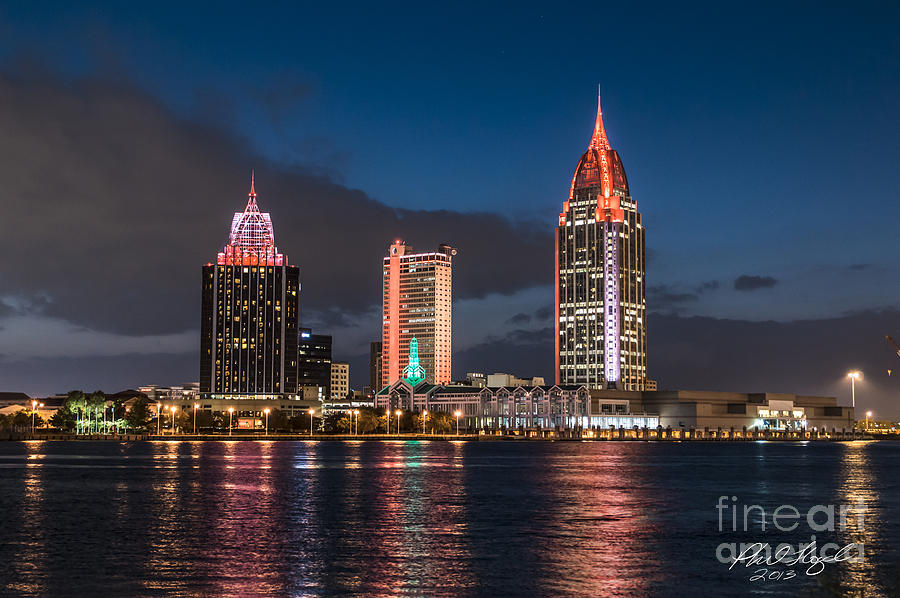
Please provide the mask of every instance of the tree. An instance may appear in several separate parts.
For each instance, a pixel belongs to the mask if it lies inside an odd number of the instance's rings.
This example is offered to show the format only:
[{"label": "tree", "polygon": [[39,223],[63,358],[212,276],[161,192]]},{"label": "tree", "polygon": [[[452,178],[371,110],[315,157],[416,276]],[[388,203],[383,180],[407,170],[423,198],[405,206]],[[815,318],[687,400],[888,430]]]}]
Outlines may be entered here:
[{"label": "tree", "polygon": [[359,433],[364,434],[372,433],[376,431],[378,427],[378,418],[372,409],[367,408],[363,409],[360,409],[360,413],[358,417],[358,429]]},{"label": "tree", "polygon": [[101,420],[106,408],[106,396],[102,391],[98,390],[90,394],[87,400],[89,412],[92,414],[96,430],[100,433]]},{"label": "tree", "polygon": [[10,427],[12,424],[12,416],[5,414],[0,414],[0,429]]},{"label": "tree", "polygon": [[53,428],[70,432],[75,429],[76,421],[76,415],[69,407],[68,400],[50,418],[49,423]]},{"label": "tree", "polygon": [[150,419],[150,413],[147,400],[139,396],[125,414],[124,419],[130,429],[136,431],[142,431],[146,429],[147,424]]},{"label": "tree", "polygon": [[443,412],[434,412],[429,415],[430,424],[428,425],[433,429],[435,433],[445,433],[449,432],[454,424],[454,418],[449,413]]},{"label": "tree", "polygon": [[28,411],[23,409],[16,413],[13,417],[13,424],[17,427],[31,427],[31,413]]},{"label": "tree", "polygon": [[64,407],[68,409],[73,415],[75,425],[76,433],[83,433],[85,424],[84,417],[86,404],[84,392],[80,390],[72,390],[68,392]]}]

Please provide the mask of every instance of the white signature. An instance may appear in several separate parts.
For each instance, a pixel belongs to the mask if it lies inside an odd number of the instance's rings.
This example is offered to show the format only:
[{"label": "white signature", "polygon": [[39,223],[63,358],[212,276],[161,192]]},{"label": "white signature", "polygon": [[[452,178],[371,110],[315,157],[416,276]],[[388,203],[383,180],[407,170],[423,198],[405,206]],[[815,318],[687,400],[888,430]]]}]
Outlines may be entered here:
[{"label": "white signature", "polygon": [[[796,572],[791,567],[805,566],[805,575],[814,576],[824,571],[827,564],[839,563],[853,559],[863,560],[863,543],[849,543],[842,547],[832,543],[825,544],[819,551],[814,538],[809,544],[799,544],[799,550],[790,544],[780,544],[773,550],[770,544],[760,542],[740,545],[741,552],[735,557],[731,557],[723,560],[722,555],[723,549],[730,549],[733,556],[735,549],[735,544],[722,544],[716,552],[721,562],[730,562],[729,571],[741,563],[745,568],[759,567],[749,579],[753,581],[772,580],[787,580],[797,576]],[[777,565],[785,569],[768,570]]]}]

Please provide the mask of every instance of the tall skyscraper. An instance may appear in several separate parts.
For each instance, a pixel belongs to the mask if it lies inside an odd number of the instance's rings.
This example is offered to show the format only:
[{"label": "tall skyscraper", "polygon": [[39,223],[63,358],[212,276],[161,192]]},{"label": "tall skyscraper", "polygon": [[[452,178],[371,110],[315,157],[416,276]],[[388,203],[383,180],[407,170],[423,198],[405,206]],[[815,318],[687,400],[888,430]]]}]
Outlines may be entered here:
[{"label": "tall skyscraper", "polygon": [[383,260],[383,323],[381,388],[388,386],[400,378],[409,362],[411,341],[416,338],[418,342],[418,358],[426,380],[436,384],[450,383],[451,379],[452,327],[451,311],[452,303],[452,258],[457,251],[448,245],[440,245],[436,252],[413,254],[413,247],[398,239],[389,247],[389,254]]},{"label": "tall skyscraper", "polygon": [[585,384],[592,388],[645,389],[646,370],[645,237],[640,214],[630,192],[624,168],[616,150],[611,148],[604,127],[598,94],[598,109],[593,133],[588,148],[579,161],[572,180],[568,201],[564,201],[555,237],[556,265],[556,382],[566,384]]},{"label": "tall skyscraper", "polygon": [[252,178],[249,197],[245,210],[234,214],[228,243],[214,264],[207,264],[203,269],[200,382],[200,392],[205,398],[270,399],[297,395],[297,365],[299,302],[299,268],[287,264],[287,258],[276,248],[270,215],[259,210]]}]

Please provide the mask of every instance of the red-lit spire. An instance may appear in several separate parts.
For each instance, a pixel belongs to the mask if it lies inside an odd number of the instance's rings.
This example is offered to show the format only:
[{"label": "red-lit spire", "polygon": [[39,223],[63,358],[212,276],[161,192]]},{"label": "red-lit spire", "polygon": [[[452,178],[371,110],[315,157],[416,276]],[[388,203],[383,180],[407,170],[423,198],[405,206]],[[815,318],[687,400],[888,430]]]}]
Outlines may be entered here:
[{"label": "red-lit spire", "polygon": [[251,185],[249,195],[249,197],[254,198],[256,197],[255,188],[254,190],[255,176],[255,171],[251,169]]},{"label": "red-lit spire", "polygon": [[606,150],[611,149],[604,127],[602,117],[600,90],[599,84],[598,87],[598,101],[597,114],[593,134],[588,148]]}]

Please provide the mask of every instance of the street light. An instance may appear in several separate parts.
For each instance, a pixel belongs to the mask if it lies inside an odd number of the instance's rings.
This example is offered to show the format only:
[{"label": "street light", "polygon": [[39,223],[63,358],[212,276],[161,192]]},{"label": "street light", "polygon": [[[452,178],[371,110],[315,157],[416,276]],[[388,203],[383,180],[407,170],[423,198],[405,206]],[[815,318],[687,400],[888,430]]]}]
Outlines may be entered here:
[{"label": "street light", "polygon": [[265,410],[264,408],[265,420],[265,434],[267,437],[268,431],[268,417],[270,412],[270,408],[266,408]]},{"label": "street light", "polygon": [[423,422],[423,435],[427,434],[426,433],[426,419],[428,414],[428,410],[423,410],[422,418]]},{"label": "street light", "polygon": [[307,411],[310,417],[310,435],[312,438],[313,432],[313,417],[315,413],[315,409],[311,408]]},{"label": "street light", "polygon": [[[356,417],[356,435],[358,435],[359,434],[358,427],[359,422],[358,421],[360,411],[357,409],[353,411],[353,412]],[[351,422],[351,428],[352,426],[352,420]]]},{"label": "street light", "polygon": [[228,410],[229,414],[229,436],[233,435],[232,434],[232,424],[234,408],[229,406]]},{"label": "street light", "polygon": [[32,435],[34,435],[35,429],[35,417],[37,402],[38,401],[34,400],[32,402]]},{"label": "street light", "polygon": [[390,414],[390,410],[388,409],[390,408],[386,409],[386,428],[387,426],[386,434],[389,434]]},{"label": "street light", "polygon": [[459,436],[459,419],[462,414],[461,410],[457,410],[453,413],[456,417],[457,436]]},{"label": "street light", "polygon": [[199,407],[199,403],[194,403],[193,408],[194,411],[193,416],[194,414],[193,423],[193,432],[195,436],[197,433],[197,411]]},{"label": "street light", "polygon": [[861,378],[861,371],[850,371],[847,375],[851,382],[852,407],[855,408],[855,381]]},{"label": "street light", "polygon": [[175,405],[172,405],[170,409],[171,409],[172,419],[172,434],[174,437],[175,433],[175,416],[177,408]]},{"label": "street light", "polygon": [[161,433],[161,423],[160,418],[161,404],[157,402],[157,421],[158,427],[157,434],[160,435]]},{"label": "street light", "polygon": [[869,428],[869,419],[872,415],[872,411],[867,411],[866,414],[866,428],[867,432]]},{"label": "street light", "polygon": [[396,410],[395,414],[397,417],[397,434],[399,437],[400,431],[400,416],[402,415],[402,411],[398,409],[399,410]]}]

